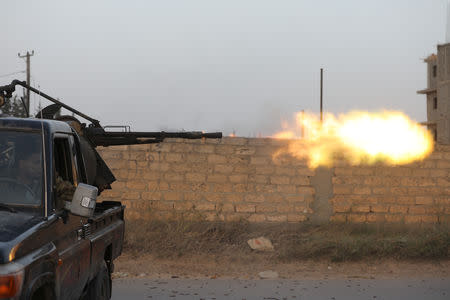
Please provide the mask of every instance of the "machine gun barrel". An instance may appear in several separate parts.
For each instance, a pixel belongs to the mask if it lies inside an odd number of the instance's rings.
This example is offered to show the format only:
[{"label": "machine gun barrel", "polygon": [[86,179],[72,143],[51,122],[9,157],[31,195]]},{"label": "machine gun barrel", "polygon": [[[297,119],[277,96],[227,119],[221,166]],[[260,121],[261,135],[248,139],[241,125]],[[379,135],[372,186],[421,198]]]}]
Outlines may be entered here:
[{"label": "machine gun barrel", "polygon": [[123,145],[144,144],[159,143],[168,138],[200,139],[205,138],[222,138],[222,132],[205,133],[197,131],[185,132],[163,132],[165,131],[157,132],[106,132],[101,128],[89,127],[84,129],[84,134],[94,146],[106,146]]}]

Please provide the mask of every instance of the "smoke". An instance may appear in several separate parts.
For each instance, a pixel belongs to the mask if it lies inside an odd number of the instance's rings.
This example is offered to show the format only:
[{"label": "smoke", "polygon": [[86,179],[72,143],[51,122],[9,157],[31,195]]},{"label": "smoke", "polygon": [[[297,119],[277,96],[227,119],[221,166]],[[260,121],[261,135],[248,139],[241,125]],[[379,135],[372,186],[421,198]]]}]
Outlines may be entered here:
[{"label": "smoke", "polygon": [[446,38],[445,42],[448,43],[450,43],[450,0],[447,0],[447,13],[446,18],[447,22],[446,29]]}]

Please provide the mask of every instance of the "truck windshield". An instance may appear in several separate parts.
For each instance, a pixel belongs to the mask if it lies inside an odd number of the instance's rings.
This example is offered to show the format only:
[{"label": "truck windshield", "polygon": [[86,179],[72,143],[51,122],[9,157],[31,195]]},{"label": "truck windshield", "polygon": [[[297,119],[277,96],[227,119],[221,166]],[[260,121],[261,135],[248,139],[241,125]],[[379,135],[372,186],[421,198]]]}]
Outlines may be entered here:
[{"label": "truck windshield", "polygon": [[17,131],[10,131],[0,130],[0,203],[8,205],[27,206],[38,206],[42,204],[43,184],[42,146],[41,136],[40,133]]}]

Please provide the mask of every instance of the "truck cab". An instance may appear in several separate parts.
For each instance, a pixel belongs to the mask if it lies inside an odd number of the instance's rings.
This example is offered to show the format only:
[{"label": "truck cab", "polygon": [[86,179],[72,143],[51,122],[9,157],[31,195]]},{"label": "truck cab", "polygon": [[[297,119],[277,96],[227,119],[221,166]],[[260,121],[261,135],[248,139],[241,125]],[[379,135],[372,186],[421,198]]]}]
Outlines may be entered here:
[{"label": "truck cab", "polygon": [[109,299],[111,295],[111,282],[110,275],[113,271],[113,260],[121,254],[124,234],[124,206],[119,202],[108,202],[96,203],[97,189],[88,178],[86,163],[93,163],[84,157],[82,139],[73,128],[65,122],[52,120],[0,117],[0,299]]}]

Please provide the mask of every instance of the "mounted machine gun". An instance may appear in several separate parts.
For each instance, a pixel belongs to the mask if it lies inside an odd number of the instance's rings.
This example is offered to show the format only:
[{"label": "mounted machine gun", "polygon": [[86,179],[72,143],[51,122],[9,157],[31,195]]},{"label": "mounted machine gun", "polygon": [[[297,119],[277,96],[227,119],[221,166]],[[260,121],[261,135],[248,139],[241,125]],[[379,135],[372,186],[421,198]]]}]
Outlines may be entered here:
[{"label": "mounted machine gun", "polygon": [[[111,188],[110,184],[115,181],[114,175],[95,149],[98,146],[129,145],[159,143],[168,138],[200,139],[207,138],[222,138],[222,132],[209,133],[205,133],[197,131],[184,132],[133,132],[126,130],[123,132],[115,132],[107,131],[101,126],[99,121],[42,92],[23,81],[13,80],[10,85],[0,86],[0,107],[11,97],[17,85],[24,87],[50,101],[54,103],[41,110],[36,116],[36,118],[64,121],[72,127],[80,141],[80,145],[86,167],[88,183],[95,186],[99,189],[99,194],[102,190]],[[88,125],[80,122],[77,118],[68,115],[56,117],[56,113],[62,108],[64,108],[76,115],[92,123]]]}]

